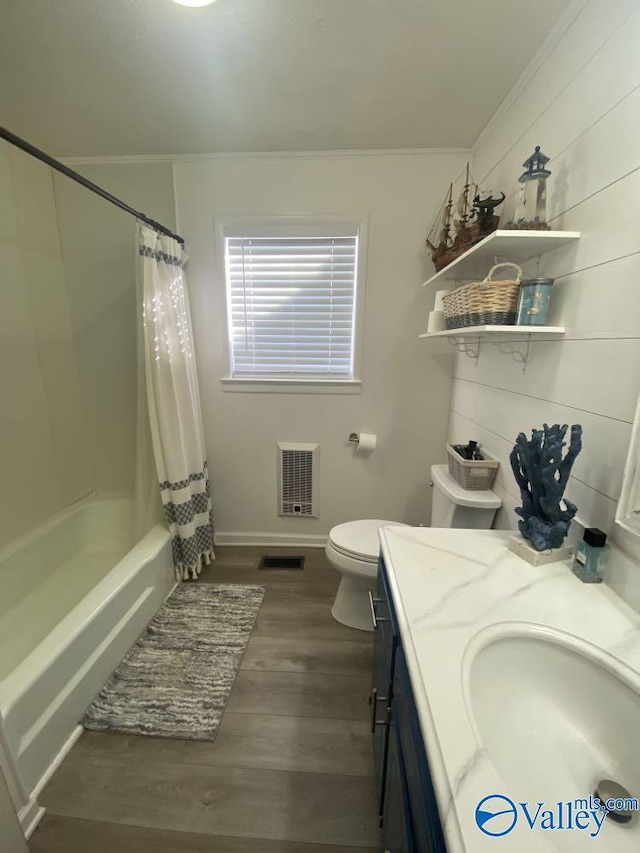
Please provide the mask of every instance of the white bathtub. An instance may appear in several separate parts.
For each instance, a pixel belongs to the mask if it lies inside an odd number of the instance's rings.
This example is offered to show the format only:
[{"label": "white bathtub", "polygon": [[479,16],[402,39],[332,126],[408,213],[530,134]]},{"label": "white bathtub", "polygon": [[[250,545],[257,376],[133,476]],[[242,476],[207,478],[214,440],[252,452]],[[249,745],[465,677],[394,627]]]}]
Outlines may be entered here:
[{"label": "white bathtub", "polygon": [[21,540],[0,551],[0,711],[4,719],[8,743],[27,792],[36,788],[73,733],[86,708],[175,585],[169,532],[158,525],[138,543],[133,544],[133,506],[130,498],[92,498],[70,507]]}]

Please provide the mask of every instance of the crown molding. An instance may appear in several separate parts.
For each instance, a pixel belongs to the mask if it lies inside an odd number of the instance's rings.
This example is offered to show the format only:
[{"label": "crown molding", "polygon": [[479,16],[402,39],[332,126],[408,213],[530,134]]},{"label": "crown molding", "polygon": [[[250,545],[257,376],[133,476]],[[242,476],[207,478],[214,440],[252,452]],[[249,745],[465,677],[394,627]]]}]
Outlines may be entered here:
[{"label": "crown molding", "polygon": [[345,159],[366,157],[425,156],[457,155],[467,157],[471,156],[471,149],[462,147],[444,148],[380,149],[309,151],[245,152],[210,153],[206,154],[126,155],[80,156],[58,156],[58,160],[68,166],[147,163],[172,164],[184,162],[203,162],[220,160],[269,159],[299,159],[340,158]]},{"label": "crown molding", "polygon": [[487,123],[471,146],[472,156],[483,143],[486,137],[507,112],[513,104],[521,95],[523,91],[557,45],[579,16],[590,0],[573,0],[554,26],[539,49],[534,55],[512,88]]}]

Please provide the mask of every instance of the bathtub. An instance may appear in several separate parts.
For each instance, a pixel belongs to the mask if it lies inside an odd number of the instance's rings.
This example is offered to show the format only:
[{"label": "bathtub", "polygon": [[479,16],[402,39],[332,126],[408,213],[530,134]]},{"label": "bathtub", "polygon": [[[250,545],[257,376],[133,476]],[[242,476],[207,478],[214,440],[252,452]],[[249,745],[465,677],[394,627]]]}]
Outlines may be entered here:
[{"label": "bathtub", "polygon": [[0,551],[0,712],[4,720],[6,737],[24,787],[29,792],[37,791],[75,733],[85,709],[169,594],[175,583],[169,532],[161,526],[154,527],[140,542],[133,543],[133,503],[131,499],[91,497],[60,513],[32,533]]}]

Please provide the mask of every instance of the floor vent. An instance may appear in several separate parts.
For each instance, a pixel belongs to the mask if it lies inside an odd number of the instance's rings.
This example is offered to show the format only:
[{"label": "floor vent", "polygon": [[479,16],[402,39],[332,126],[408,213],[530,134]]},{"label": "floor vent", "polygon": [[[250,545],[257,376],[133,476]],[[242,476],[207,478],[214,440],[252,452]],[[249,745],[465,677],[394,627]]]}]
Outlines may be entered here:
[{"label": "floor vent", "polygon": [[309,444],[278,443],[278,515],[283,516],[318,517],[316,481],[317,483],[319,444]]},{"label": "floor vent", "polygon": [[305,558],[304,556],[262,556],[258,569],[287,570],[303,570]]}]

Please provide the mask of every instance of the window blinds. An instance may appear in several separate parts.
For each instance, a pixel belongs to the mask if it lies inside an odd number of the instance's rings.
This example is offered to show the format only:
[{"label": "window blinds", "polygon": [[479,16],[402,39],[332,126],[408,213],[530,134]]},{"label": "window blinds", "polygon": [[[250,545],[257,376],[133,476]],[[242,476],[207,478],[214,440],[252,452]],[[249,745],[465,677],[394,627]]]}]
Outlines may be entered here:
[{"label": "window blinds", "polygon": [[353,375],[353,348],[357,263],[358,236],[318,237],[286,236],[225,237],[225,247],[232,367],[233,377],[298,377],[352,379]]}]

